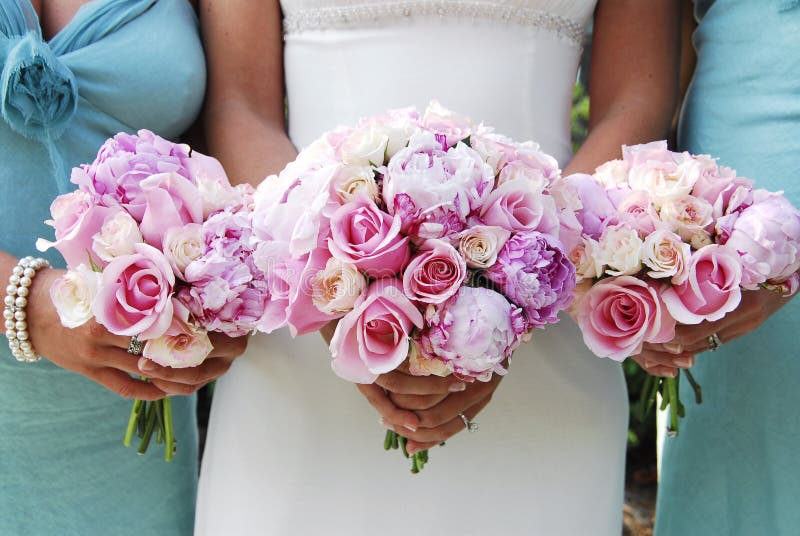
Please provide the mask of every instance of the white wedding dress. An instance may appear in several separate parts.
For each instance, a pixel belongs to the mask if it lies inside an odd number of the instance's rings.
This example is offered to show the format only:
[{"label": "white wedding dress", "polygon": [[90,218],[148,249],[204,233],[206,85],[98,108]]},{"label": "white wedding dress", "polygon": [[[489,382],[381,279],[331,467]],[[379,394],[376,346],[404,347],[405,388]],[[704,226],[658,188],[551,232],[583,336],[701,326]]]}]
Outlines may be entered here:
[{"label": "white wedding dress", "polygon": [[[533,335],[532,341],[516,350],[509,375],[502,381],[492,401],[476,419],[481,429],[475,434],[461,433],[430,452],[430,462],[419,475],[409,474],[410,463],[397,451],[382,450],[384,431],[374,410],[354,386],[338,378],[330,368],[330,353],[318,334],[291,339],[287,331],[253,337],[246,353],[217,384],[201,474],[195,533],[202,535],[518,535],[620,535],[628,406],[620,365],[589,354],[575,325],[568,318]],[[415,105],[422,110],[432,98],[519,141],[533,139],[563,164],[570,158],[570,107],[584,27],[592,14],[595,0],[397,1],[283,0],[286,80],[290,136],[298,147],[305,146],[326,130],[393,107]]]}]

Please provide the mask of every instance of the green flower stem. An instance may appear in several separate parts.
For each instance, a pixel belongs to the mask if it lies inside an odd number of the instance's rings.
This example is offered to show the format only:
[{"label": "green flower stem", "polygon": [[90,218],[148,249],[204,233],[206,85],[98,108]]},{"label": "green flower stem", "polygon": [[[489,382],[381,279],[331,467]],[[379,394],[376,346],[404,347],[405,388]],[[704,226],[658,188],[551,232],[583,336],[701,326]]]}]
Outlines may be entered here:
[{"label": "green flower stem", "polygon": [[136,399],[133,403],[123,441],[124,446],[129,447],[134,433],[137,428],[141,410],[144,403],[142,400]]},{"label": "green flower stem", "polygon": [[164,442],[165,431],[163,411],[163,404],[156,404],[156,444],[163,444]]},{"label": "green flower stem", "polygon": [[666,378],[665,380],[667,392],[669,393],[670,421],[670,425],[667,432],[673,436],[677,436],[679,432],[678,418],[679,418],[678,412],[680,403],[678,395],[678,383],[677,378]]},{"label": "green flower stem", "polygon": [[138,450],[138,454],[142,455],[146,453],[156,422],[156,410],[155,406],[160,402],[153,402],[148,406],[147,412],[145,430]]},{"label": "green flower stem", "polygon": [[691,373],[689,369],[686,369],[683,371],[693,390],[695,394],[695,398],[696,404],[701,404],[703,399],[702,398],[702,388]]},{"label": "green flower stem", "polygon": [[389,450],[392,448],[395,432],[392,431],[387,429],[385,436],[384,443],[384,450]]},{"label": "green flower stem", "polygon": [[171,398],[168,397],[162,400],[163,405],[165,436],[165,461],[170,462],[175,452],[176,448],[173,429]]}]

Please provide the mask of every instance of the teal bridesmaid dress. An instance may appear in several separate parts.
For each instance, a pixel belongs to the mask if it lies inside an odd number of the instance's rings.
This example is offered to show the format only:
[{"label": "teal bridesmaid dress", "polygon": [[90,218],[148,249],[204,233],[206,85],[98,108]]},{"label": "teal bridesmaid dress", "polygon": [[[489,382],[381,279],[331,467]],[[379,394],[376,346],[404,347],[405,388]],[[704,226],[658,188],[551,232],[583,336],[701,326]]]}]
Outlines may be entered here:
[{"label": "teal bridesmaid dress", "polygon": [[[759,535],[779,536],[800,534],[800,363],[797,338],[800,327],[800,298],[795,298],[753,333],[725,344],[716,352],[699,355],[693,371],[703,388],[704,402],[698,406],[688,400],[679,438],[666,439],[656,517],[656,536]],[[800,0],[707,0],[695,2],[699,25],[693,38],[699,62],[682,111],[678,144],[690,152],[712,154],[742,175],[755,179],[759,187],[783,191],[794,205],[800,207]]]},{"label": "teal bridesmaid dress", "polygon": [[[118,132],[148,128],[170,139],[183,133],[199,113],[205,89],[205,66],[195,13],[187,0],[94,0],[82,6],[72,21],[48,43],[43,40],[37,15],[29,0],[0,0],[0,216],[0,249],[17,256],[37,255],[34,245],[37,237],[52,237],[52,229],[43,225],[51,200],[72,188],[68,180],[70,167],[92,160],[102,141]],[[193,397],[176,397],[174,405],[178,452],[173,462],[165,463],[161,449],[153,448],[143,457],[121,443],[131,403],[87,379],[43,360],[35,364],[19,364],[0,341],[0,535],[167,535],[192,533],[197,469],[197,436]],[[60,265],[57,255],[50,255],[51,262]]]}]

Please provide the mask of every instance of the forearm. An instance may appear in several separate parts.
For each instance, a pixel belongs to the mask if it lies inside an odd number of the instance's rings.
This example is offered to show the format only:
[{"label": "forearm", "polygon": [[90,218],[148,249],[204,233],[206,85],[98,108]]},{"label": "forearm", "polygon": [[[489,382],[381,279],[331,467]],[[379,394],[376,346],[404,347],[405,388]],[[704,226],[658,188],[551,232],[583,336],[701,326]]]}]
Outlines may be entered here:
[{"label": "forearm", "polygon": [[281,125],[276,125],[264,120],[243,101],[236,101],[206,109],[206,133],[211,154],[220,160],[227,172],[232,183],[237,184],[247,182],[255,186],[268,175],[277,173],[289,162],[295,158],[297,152]]},{"label": "forearm", "polygon": [[658,103],[634,96],[628,97],[623,95],[609,109],[606,114],[591,127],[586,141],[565,168],[564,174],[579,173],[593,173],[596,167],[609,160],[621,158],[621,146],[642,143],[666,138],[668,134],[675,101]]},{"label": "forearm", "polygon": [[[17,265],[18,259],[4,251],[0,251],[0,280],[3,284],[3,289],[7,286],[13,267]],[[4,335],[5,332],[5,327],[4,322],[0,323],[0,329]],[[3,292],[3,298],[5,298],[6,293],[5,290]]]}]

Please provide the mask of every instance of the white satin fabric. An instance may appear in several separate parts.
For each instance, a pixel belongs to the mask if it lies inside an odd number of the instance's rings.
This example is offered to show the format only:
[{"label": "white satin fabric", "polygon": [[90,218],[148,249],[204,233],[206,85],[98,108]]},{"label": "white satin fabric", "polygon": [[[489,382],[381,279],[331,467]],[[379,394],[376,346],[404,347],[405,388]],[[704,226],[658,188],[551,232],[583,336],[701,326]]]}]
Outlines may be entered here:
[{"label": "white satin fabric", "polygon": [[[420,475],[410,475],[408,462],[398,452],[382,450],[383,431],[375,411],[354,387],[333,375],[329,352],[318,334],[291,340],[287,332],[252,337],[248,351],[217,384],[200,480],[196,535],[484,535],[619,535],[621,531],[625,449],[628,407],[620,365],[593,356],[586,350],[576,326],[567,318],[541,332],[515,353],[511,369],[485,410],[476,418],[481,428],[476,434],[461,433],[430,453],[430,462]],[[300,148],[338,124],[352,124],[361,116],[412,104],[422,109],[433,97],[449,108],[481,120],[517,140],[534,139],[563,164],[570,157],[569,110],[580,50],[571,29],[584,27],[593,10],[595,0],[483,2],[362,2],[283,0],[286,23],[285,64],[291,138]]]}]

